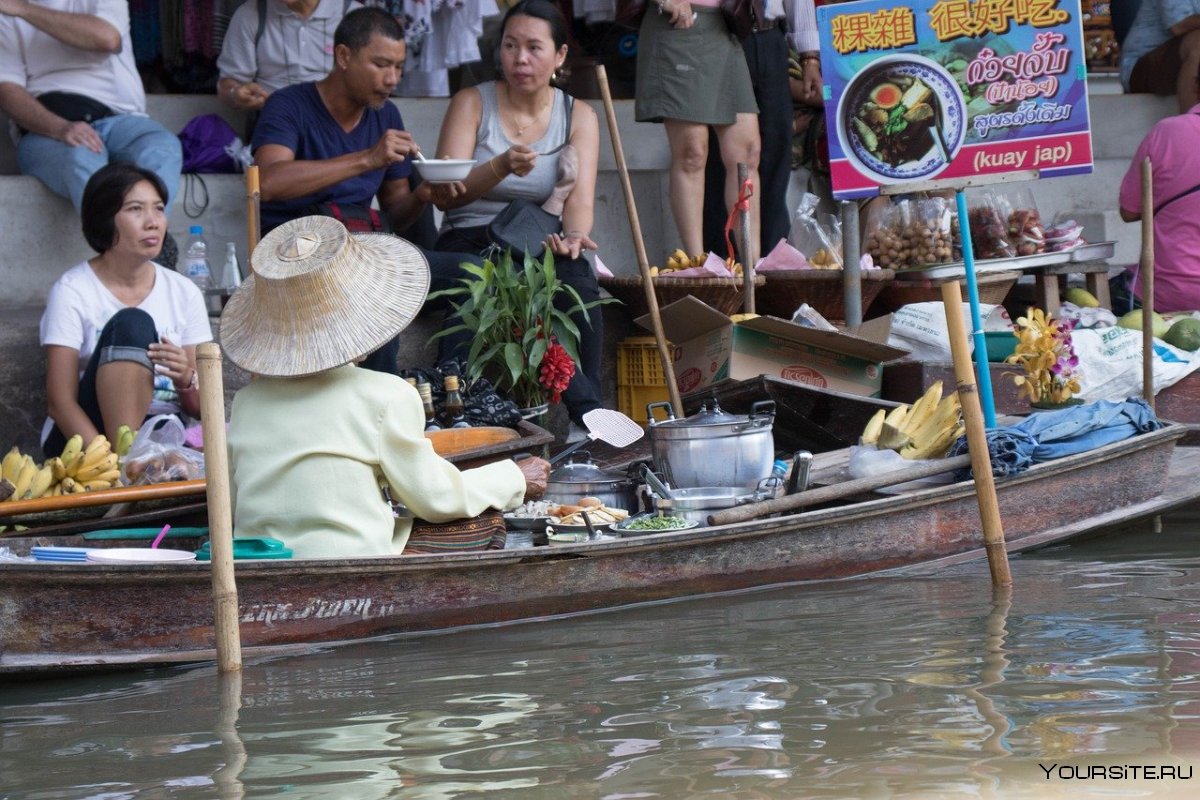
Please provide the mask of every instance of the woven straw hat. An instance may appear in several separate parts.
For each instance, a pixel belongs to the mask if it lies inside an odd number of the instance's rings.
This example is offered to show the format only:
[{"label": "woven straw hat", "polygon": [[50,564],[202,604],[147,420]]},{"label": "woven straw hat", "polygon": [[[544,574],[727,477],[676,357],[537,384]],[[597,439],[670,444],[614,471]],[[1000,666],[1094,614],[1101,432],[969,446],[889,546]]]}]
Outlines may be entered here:
[{"label": "woven straw hat", "polygon": [[249,372],[269,376],[304,376],[340,366],[373,352],[409,325],[422,307],[431,281],[428,264],[422,253],[409,242],[388,234],[350,234],[340,221],[327,216],[308,216],[284,223],[264,236],[251,256],[252,273],[228,301],[220,320],[221,346],[232,362]]}]

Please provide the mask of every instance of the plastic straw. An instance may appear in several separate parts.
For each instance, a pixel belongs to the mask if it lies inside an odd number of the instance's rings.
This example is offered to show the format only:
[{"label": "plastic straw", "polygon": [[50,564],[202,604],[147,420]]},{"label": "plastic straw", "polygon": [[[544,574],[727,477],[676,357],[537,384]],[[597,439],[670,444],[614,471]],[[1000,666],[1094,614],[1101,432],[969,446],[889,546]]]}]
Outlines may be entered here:
[{"label": "plastic straw", "polygon": [[171,528],[171,524],[166,524],[155,538],[151,546],[151,549],[157,549],[162,540],[164,539],[167,533]]}]

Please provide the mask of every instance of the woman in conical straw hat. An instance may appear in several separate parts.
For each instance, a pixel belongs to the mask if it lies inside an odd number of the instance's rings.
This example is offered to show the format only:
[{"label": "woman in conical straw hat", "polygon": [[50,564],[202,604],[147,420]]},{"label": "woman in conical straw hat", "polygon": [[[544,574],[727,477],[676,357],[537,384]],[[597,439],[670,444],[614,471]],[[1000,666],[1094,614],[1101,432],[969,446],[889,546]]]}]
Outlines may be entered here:
[{"label": "woman in conical straw hat", "polygon": [[419,518],[436,523],[514,507],[544,491],[550,468],[544,460],[504,461],[465,471],[438,456],[424,433],[424,414],[417,391],[399,377],[356,367],[355,363],[403,330],[417,314],[428,292],[428,264],[418,250],[403,239],[385,234],[349,234],[339,221],[312,215],[287,222],[267,234],[252,253],[252,274],[231,298],[221,318],[220,340],[230,361],[260,377],[236,393],[228,434],[236,532],[241,536],[268,535],[283,540],[298,558],[395,555],[405,549],[413,519],[394,516],[379,487]]}]

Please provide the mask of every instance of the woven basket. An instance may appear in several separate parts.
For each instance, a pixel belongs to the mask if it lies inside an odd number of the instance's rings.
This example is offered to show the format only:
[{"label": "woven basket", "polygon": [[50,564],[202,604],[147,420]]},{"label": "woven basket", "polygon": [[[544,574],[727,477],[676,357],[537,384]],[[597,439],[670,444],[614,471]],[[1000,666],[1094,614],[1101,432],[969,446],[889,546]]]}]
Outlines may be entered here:
[{"label": "woven basket", "polygon": [[[758,313],[789,319],[802,304],[806,303],[828,320],[840,321],[845,319],[844,288],[843,273],[842,269],[830,270],[809,269],[769,271],[760,273],[766,280],[766,287],[762,293],[756,293],[756,309]],[[861,309],[866,310],[894,276],[893,270],[873,270],[861,271]]]},{"label": "woven basket", "polygon": [[[727,315],[738,313],[743,309],[743,278],[655,278],[654,283],[658,306],[663,307],[686,296],[691,295]],[[641,276],[619,276],[599,279],[600,286],[624,303],[632,317],[637,318],[649,312]],[[755,275],[754,287],[762,287],[766,281],[762,275]]]},{"label": "woven basket", "polygon": [[[928,279],[909,281],[897,279],[891,282],[880,292],[873,313],[882,314],[897,310],[906,304],[925,302],[942,302],[941,285],[951,279],[933,280]],[[1003,271],[977,276],[977,286],[980,303],[988,304],[1001,304],[1019,278],[1021,273],[1014,271]],[[965,282],[962,291],[966,299]]]}]

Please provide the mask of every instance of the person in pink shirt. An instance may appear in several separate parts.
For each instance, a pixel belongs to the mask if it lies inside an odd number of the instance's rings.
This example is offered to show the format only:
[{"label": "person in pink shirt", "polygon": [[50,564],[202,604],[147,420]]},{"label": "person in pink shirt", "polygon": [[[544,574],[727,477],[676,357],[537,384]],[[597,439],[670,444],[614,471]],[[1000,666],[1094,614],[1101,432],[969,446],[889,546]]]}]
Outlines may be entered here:
[{"label": "person in pink shirt", "polygon": [[[1154,309],[1159,312],[1198,310],[1200,306],[1200,103],[1183,114],[1167,117],[1157,123],[1143,139],[1121,184],[1119,196],[1120,216],[1127,222],[1140,220],[1142,207],[1141,164],[1149,156],[1152,165],[1154,216]],[[1140,296],[1140,282],[1135,273],[1126,272],[1120,277],[1130,281],[1135,294]],[[1113,309],[1119,314],[1130,309],[1126,306]]]}]

